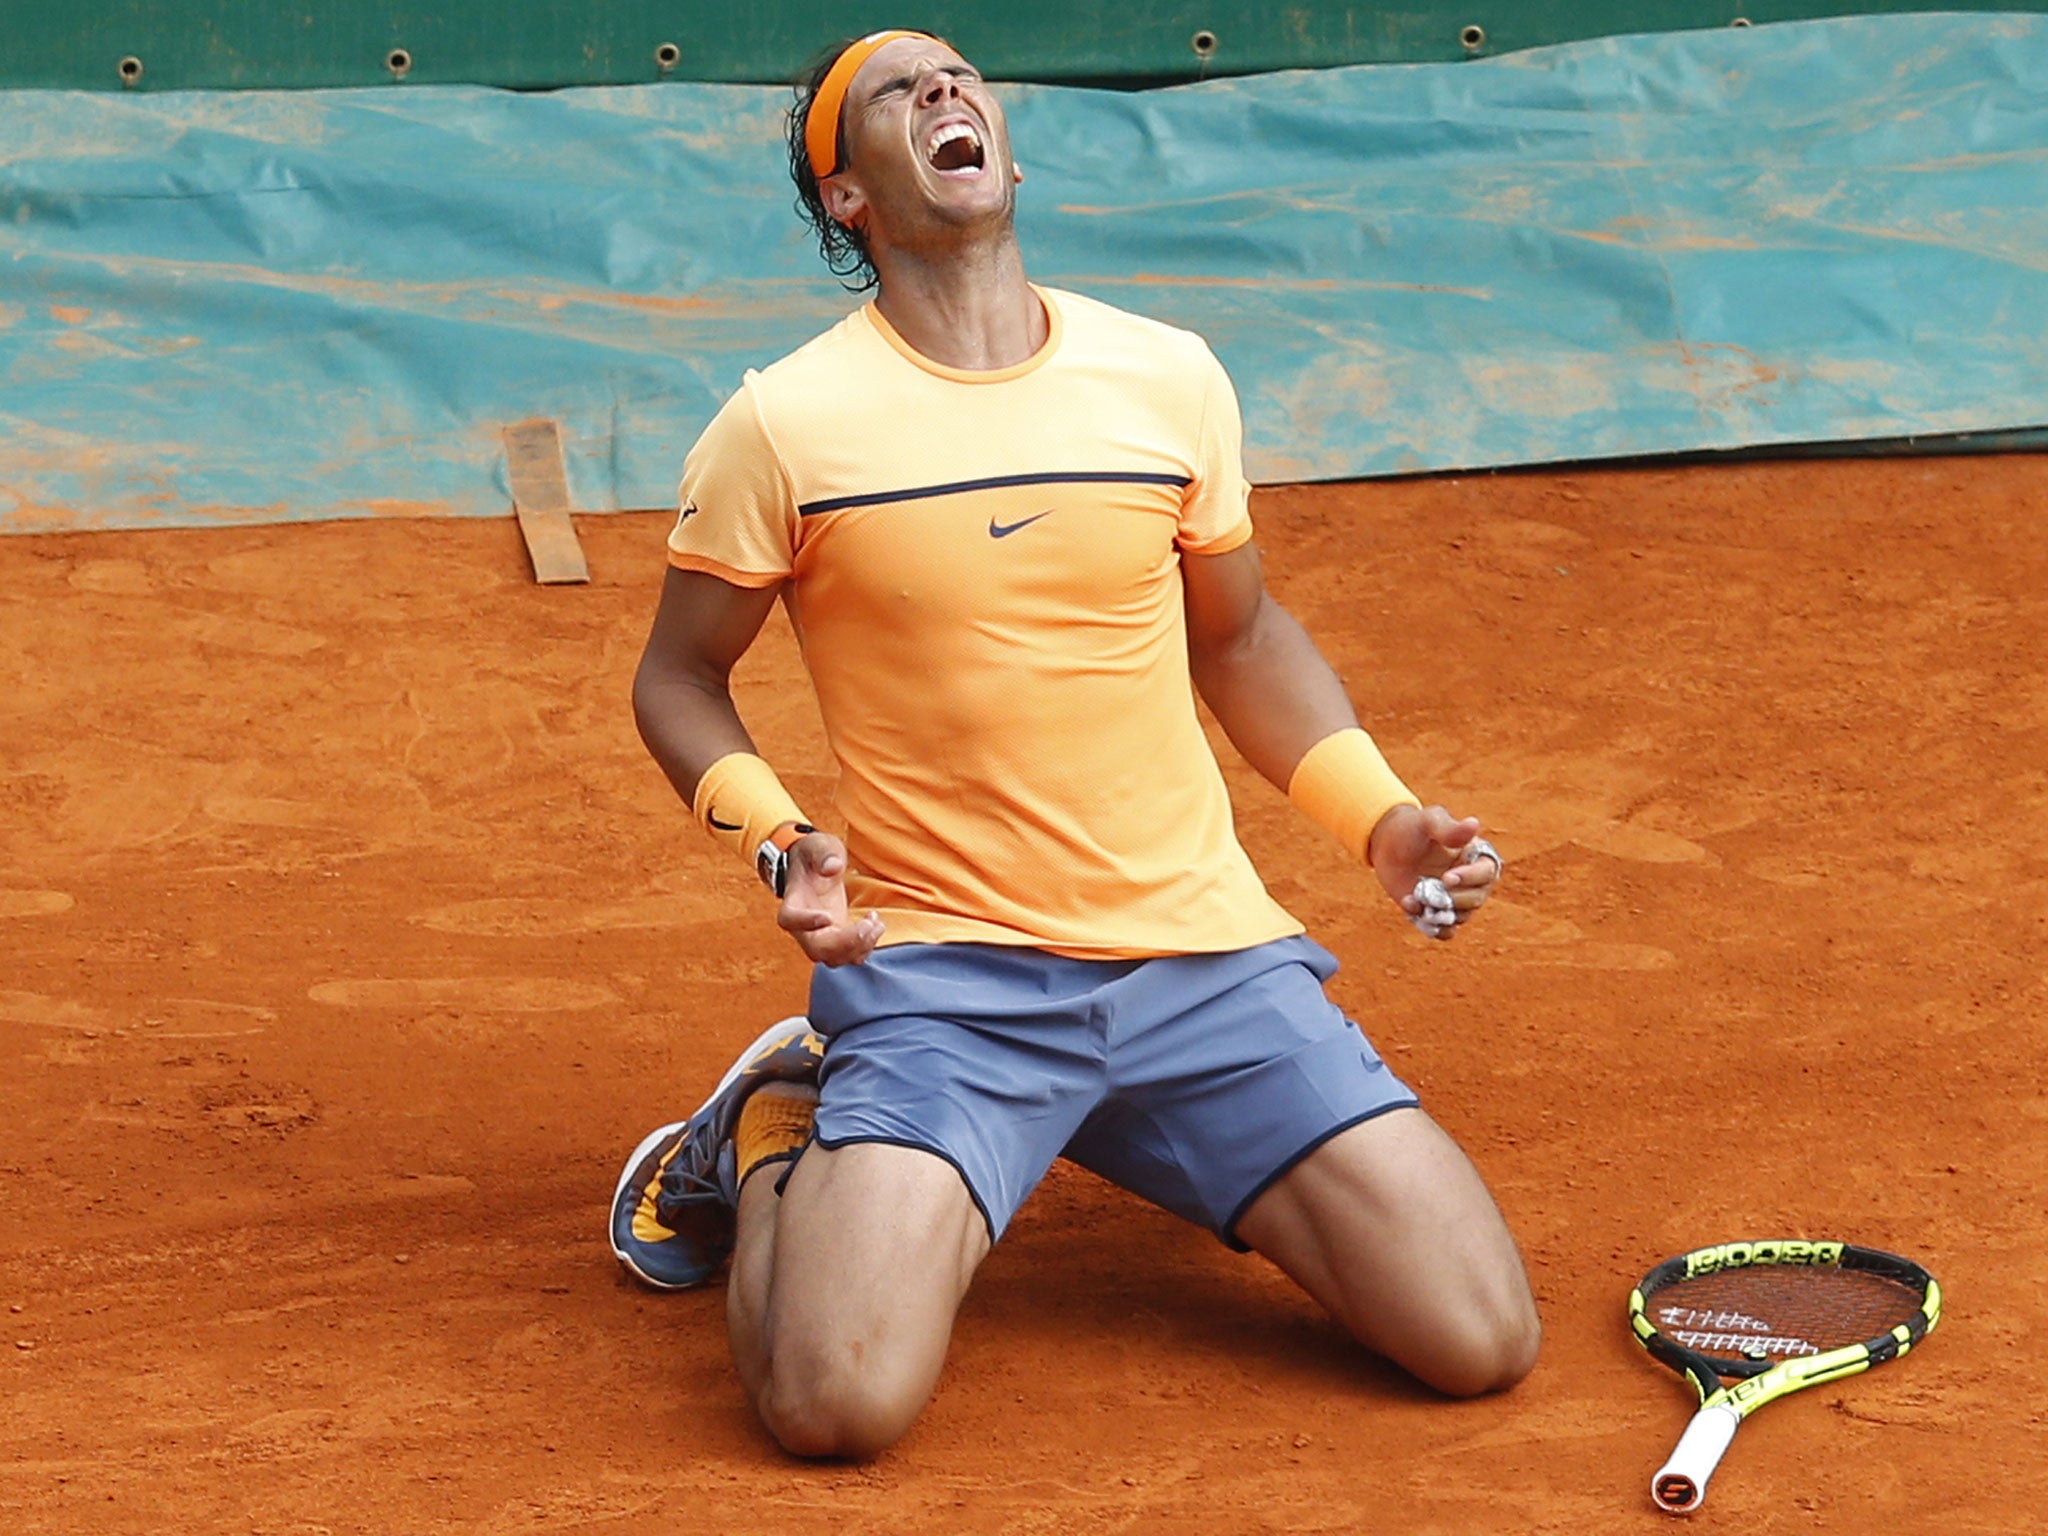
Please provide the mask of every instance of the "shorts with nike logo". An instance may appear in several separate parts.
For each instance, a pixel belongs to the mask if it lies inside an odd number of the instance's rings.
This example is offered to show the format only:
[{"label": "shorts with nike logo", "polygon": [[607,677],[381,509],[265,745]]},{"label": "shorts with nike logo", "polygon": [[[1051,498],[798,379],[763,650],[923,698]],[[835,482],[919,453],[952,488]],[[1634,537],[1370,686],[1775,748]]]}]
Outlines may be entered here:
[{"label": "shorts with nike logo", "polygon": [[827,1040],[815,1137],[826,1148],[877,1141],[929,1151],[955,1166],[996,1239],[1057,1157],[1062,1155],[1242,1249],[1234,1226],[1258,1196],[1323,1143],[1349,1127],[1418,1101],[1322,990],[1338,964],[1320,945],[1298,935],[1234,952],[1124,960],[1069,959],[1034,949],[966,943],[883,946],[860,965],[814,968],[809,1009],[810,1022]]}]

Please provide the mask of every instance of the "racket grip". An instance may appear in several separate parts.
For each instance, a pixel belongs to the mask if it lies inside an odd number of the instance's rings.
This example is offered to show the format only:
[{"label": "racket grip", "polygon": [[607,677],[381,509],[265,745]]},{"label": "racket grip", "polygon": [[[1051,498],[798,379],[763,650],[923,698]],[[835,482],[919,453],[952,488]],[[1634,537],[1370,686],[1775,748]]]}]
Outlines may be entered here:
[{"label": "racket grip", "polygon": [[1703,1502],[1708,1481],[1728,1447],[1743,1415],[1725,1402],[1701,1408],[1691,1420],[1666,1464],[1652,1477],[1651,1494],[1658,1507],[1670,1513],[1689,1513]]}]

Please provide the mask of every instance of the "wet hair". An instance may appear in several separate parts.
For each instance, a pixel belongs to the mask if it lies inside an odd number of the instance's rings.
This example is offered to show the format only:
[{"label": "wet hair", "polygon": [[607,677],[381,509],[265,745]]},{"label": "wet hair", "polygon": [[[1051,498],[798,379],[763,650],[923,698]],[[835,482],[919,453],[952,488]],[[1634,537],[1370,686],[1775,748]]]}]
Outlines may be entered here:
[{"label": "wet hair", "polygon": [[[835,220],[826,208],[807,150],[806,128],[812,104],[831,67],[856,38],[835,43],[814,57],[795,81],[795,99],[787,116],[787,142],[790,173],[797,190],[796,210],[815,233],[826,265],[849,292],[861,293],[878,287],[879,278],[869,254],[866,237],[860,230]],[[836,156],[843,165],[844,145],[843,122],[837,126]]]}]

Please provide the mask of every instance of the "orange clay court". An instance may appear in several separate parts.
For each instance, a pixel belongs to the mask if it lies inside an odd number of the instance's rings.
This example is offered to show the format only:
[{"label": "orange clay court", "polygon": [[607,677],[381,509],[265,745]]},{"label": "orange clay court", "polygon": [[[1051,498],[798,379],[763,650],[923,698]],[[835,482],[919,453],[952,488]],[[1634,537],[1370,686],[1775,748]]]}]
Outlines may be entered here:
[{"label": "orange clay court", "polygon": [[[981,1271],[936,1402],[902,1445],[866,1467],[794,1463],[751,1422],[726,1355],[720,1291],[654,1297],[618,1278],[602,1230],[620,1159],[649,1126],[689,1111],[742,1042],[804,1001],[805,968],[745,871],[697,831],[634,737],[626,694],[663,572],[667,513],[581,518],[590,587],[536,588],[511,521],[417,520],[0,538],[0,838],[0,1527],[16,1533],[1001,1533],[1608,1533],[1670,1529],[1644,1492],[1693,1400],[1628,1337],[1625,1296],[1651,1262],[1700,1244],[1753,1236],[1835,1236],[1916,1256],[1944,1282],[1948,1319],[1907,1361],[1770,1407],[1738,1436],[1696,1528],[1773,1532],[2035,1533],[2048,1503],[2048,1415],[2039,1390],[2048,1086],[2040,1040],[2048,930],[2047,458],[2020,454],[1527,473],[1262,490],[1253,498],[1272,586],[1336,662],[1396,766],[1426,795],[1481,814],[1509,862],[1502,893],[1453,945],[1428,944],[1285,801],[1224,750],[1246,843],[1275,891],[1345,963],[1332,991],[1481,1166],[1526,1251],[1548,1330],[1537,1374],[1508,1396],[1447,1405],[1363,1356],[1273,1272],[1070,1168],[1057,1168]],[[824,802],[828,765],[793,646],[779,618],[738,678],[738,703],[802,801]],[[1447,587],[1474,619],[1442,625]]]}]

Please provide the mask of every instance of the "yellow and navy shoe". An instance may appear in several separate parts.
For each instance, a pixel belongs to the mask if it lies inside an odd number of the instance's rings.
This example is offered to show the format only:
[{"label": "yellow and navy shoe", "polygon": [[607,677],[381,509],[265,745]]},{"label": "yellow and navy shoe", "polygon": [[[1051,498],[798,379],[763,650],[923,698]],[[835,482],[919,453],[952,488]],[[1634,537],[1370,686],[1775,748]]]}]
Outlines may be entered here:
[{"label": "yellow and navy shoe", "polygon": [[657,1289],[674,1290],[699,1286],[714,1276],[732,1248],[738,1191],[732,1138],[742,1104],[755,1089],[770,1081],[817,1082],[825,1043],[801,1015],[774,1024],[745,1049],[700,1108],[686,1120],[657,1128],[634,1149],[616,1186],[610,1221],[610,1247],[623,1267],[640,1282]]}]

